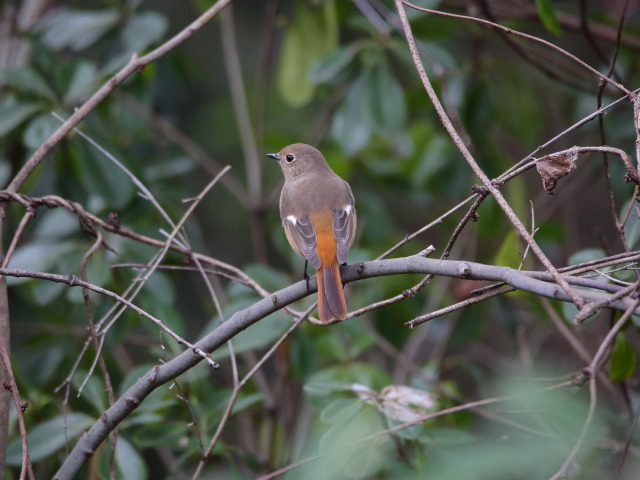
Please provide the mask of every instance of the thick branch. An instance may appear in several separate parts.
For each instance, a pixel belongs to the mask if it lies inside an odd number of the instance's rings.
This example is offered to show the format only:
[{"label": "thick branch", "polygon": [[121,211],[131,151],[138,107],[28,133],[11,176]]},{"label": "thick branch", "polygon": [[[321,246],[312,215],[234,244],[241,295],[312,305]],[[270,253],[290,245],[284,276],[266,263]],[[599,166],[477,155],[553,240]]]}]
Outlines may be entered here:
[{"label": "thick branch", "polygon": [[[150,370],[117,400],[78,442],[54,478],[59,479],[69,479],[75,476],[88,457],[92,455],[110,432],[133,411],[153,390],[170,381],[194,366],[203,358],[193,351],[213,352],[234,336],[258,321],[289,304],[317,291],[316,281],[313,277],[309,283],[310,292],[302,281],[281,290],[243,310],[237,312],[212,332],[175,358]],[[526,273],[511,268],[487,265],[471,262],[429,259],[419,255],[409,257],[360,263],[342,269],[342,279],[347,282],[380,276],[404,274],[433,274],[468,279],[501,281],[520,289],[539,295],[565,301],[571,301],[568,295],[555,284],[536,279]],[[39,278],[80,286],[93,287],[72,276],[48,274],[18,270],[5,269],[0,271],[0,275]],[[602,302],[609,297],[605,294],[591,291],[575,290],[582,298],[590,302]],[[625,311],[635,304],[631,298],[622,298],[610,303],[607,307]],[[640,315],[640,308],[633,308],[634,314]]]}]

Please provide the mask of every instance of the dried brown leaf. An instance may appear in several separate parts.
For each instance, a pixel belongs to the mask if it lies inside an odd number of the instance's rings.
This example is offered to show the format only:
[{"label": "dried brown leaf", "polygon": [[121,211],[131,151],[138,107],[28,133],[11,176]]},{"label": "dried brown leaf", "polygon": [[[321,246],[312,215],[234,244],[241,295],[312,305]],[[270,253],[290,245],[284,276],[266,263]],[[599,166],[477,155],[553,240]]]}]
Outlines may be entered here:
[{"label": "dried brown leaf", "polygon": [[552,193],[556,186],[558,181],[576,168],[576,162],[578,155],[577,147],[558,153],[550,154],[539,159],[536,163],[536,168],[542,179],[543,187],[547,193]]}]

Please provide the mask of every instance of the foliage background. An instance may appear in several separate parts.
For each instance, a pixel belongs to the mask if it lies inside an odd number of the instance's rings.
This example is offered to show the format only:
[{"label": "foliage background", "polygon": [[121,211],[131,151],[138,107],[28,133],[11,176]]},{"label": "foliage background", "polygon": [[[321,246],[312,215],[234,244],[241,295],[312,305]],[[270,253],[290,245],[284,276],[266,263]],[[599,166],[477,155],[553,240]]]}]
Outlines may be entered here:
[{"label": "foliage background", "polygon": [[[336,172],[352,184],[359,216],[359,237],[348,262],[373,259],[468,197],[477,181],[441,125],[419,82],[391,1],[239,1],[181,45],[130,78],[83,120],[79,129],[103,148],[101,152],[75,132],[62,141],[19,191],[30,196],[56,195],[77,203],[104,220],[114,212],[123,227],[165,241],[166,221],[110,156],[122,163],[147,187],[174,220],[186,211],[183,199],[195,197],[224,164],[232,167],[189,218],[185,229],[192,249],[236,266],[271,292],[300,280],[302,263],[287,246],[276,211],[282,173],[262,155],[299,140],[319,146]],[[287,478],[543,478],[552,476],[567,458],[583,427],[591,398],[585,388],[564,388],[540,394],[541,388],[564,382],[587,365],[618,316],[607,309],[578,328],[570,323],[576,308],[518,292],[455,311],[411,330],[403,322],[463,299],[482,282],[434,278],[413,297],[326,328],[303,322],[241,391],[201,478],[254,478],[311,457],[318,458],[290,471]],[[66,118],[131,58],[164,42],[211,5],[209,1],[34,1],[5,3],[0,34],[0,183],[6,185],[28,158],[61,124],[50,112]],[[556,51],[467,21],[407,10],[426,66],[451,118],[484,171],[493,178],[599,107],[599,79]],[[110,403],[104,377],[95,370],[79,396],[75,395],[96,356],[92,346],[75,366],[88,334],[82,290],[51,282],[9,278],[12,360],[20,394],[29,404],[25,417],[36,478],[52,477],[80,432],[91,426]],[[119,428],[115,467],[110,467],[108,444],[84,466],[82,477],[155,478],[191,478],[232,397],[235,365],[245,375],[292,322],[279,311],[235,337],[232,348],[212,354],[222,367],[214,372],[201,364],[179,378],[176,386],[157,389]],[[561,266],[637,249],[639,222],[635,208],[620,235],[611,214],[624,212],[634,188],[622,182],[623,162],[592,154],[549,196],[532,169],[501,188],[519,218],[538,229],[535,237],[555,265]],[[555,43],[604,73],[616,51],[615,78],[630,89],[639,87],[640,6],[629,1],[619,45],[614,42],[624,2],[474,2],[447,0],[419,5],[482,17]],[[617,338],[611,359],[599,382],[600,399],[580,453],[567,470],[580,478],[634,478],[640,470],[635,424],[638,396],[636,354],[639,342],[636,317]],[[212,330],[221,319],[198,272],[158,269],[134,301],[191,343]],[[9,267],[79,276],[82,259],[94,241],[79,225],[75,213],[41,207],[20,238]],[[102,356],[116,398],[148,369],[183,349],[136,313],[126,311],[107,332]],[[387,385],[408,385],[430,394],[435,411],[477,399],[512,396],[510,401],[454,413],[360,444],[351,443],[398,423],[387,411],[357,397],[353,383],[379,393]],[[487,199],[457,241],[449,257],[518,268],[525,248],[492,198]],[[106,244],[87,262],[89,282],[122,293],[137,273],[122,263],[147,264],[158,248],[105,232]],[[602,124],[595,120],[563,136],[540,155],[577,145],[611,145],[633,153],[635,138],[631,103],[625,101],[607,111]],[[357,309],[412,288],[418,277],[406,275],[366,280],[347,286],[350,309]],[[440,255],[465,210],[458,210],[401,247],[393,256],[413,255],[431,243]],[[261,298],[256,292],[222,278],[211,278],[225,317]],[[12,406],[5,478],[18,478],[22,459],[17,419]],[[5,232],[15,232],[25,212],[21,204],[8,205]],[[91,303],[95,319],[107,313],[113,301],[95,294]],[[185,256],[170,252],[162,265],[185,265]],[[607,87],[602,93],[602,105],[619,98],[620,93]],[[569,346],[568,336],[583,345],[586,359]],[[540,268],[529,255],[524,268]],[[589,20],[589,32],[580,27],[581,17]],[[310,307],[313,295],[295,308]],[[5,233],[5,251],[12,235]]]}]

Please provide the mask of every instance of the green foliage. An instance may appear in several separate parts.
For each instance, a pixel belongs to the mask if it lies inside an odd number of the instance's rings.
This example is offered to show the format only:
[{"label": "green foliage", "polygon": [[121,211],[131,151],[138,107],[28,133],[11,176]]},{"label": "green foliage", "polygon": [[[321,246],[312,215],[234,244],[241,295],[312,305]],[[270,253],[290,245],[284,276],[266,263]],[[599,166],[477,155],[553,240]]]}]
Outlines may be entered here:
[{"label": "green foliage", "polygon": [[540,19],[547,30],[556,35],[560,35],[562,32],[560,25],[557,20],[555,10],[551,1],[552,0],[536,0],[536,5]]},{"label": "green foliage", "polygon": [[519,244],[518,235],[514,232],[509,232],[503,241],[499,249],[494,262],[496,265],[507,266],[513,268],[518,268],[522,260],[522,252]]},{"label": "green foliage", "polygon": [[611,355],[611,359],[609,369],[609,375],[612,381],[617,382],[623,382],[631,378],[636,370],[637,362],[637,353],[634,347],[626,338],[623,333],[619,333],[616,337],[613,349]]},{"label": "green foliage", "polygon": [[[94,424],[96,418],[80,413],[71,413],[59,416],[39,424],[30,433],[27,439],[29,447],[29,454],[32,462],[37,462],[66,446],[68,440],[72,439]],[[18,466],[22,464],[22,451],[20,439],[16,439],[9,446],[7,450],[7,465]]]},{"label": "green foliage", "polygon": [[[38,203],[19,240],[8,267],[80,277],[82,261],[99,231],[107,243],[87,260],[87,281],[123,296],[141,284],[142,266],[152,262],[160,248],[128,237],[131,232],[163,242],[174,228],[141,191],[140,183],[150,190],[168,217],[177,222],[221,164],[233,167],[197,207],[175,244],[235,266],[269,293],[301,280],[302,260],[289,249],[276,211],[281,175],[273,161],[254,165],[252,156],[298,141],[314,142],[354,191],[360,229],[348,263],[371,260],[467,198],[478,181],[440,123],[426,96],[389,2],[281,1],[275,17],[267,16],[267,1],[251,9],[236,7],[233,14],[250,124],[238,127],[229,87],[218,20],[195,32],[189,40],[119,85],[77,127],[101,147],[97,148],[75,132],[66,136],[19,190],[30,197],[60,196],[70,208]],[[579,438],[587,413],[587,389],[565,387],[543,392],[549,383],[529,378],[565,378],[585,367],[527,293],[483,302],[409,331],[402,325],[411,318],[467,299],[471,290],[484,285],[435,277],[415,295],[324,329],[306,322],[296,329],[241,389],[201,478],[251,478],[313,458],[283,475],[290,479],[538,479],[556,472]],[[91,313],[98,330],[108,383],[89,337],[82,289],[58,283],[8,276],[12,327],[12,356],[21,396],[30,403],[25,415],[31,457],[41,478],[52,477],[79,437],[109,408],[108,382],[116,399],[155,367],[186,350],[156,325],[126,309],[119,315],[114,300],[91,292]],[[544,50],[512,51],[495,32],[473,23],[408,10],[422,61],[450,117],[484,171],[493,179],[596,108],[597,80],[571,63],[567,65]],[[61,124],[51,111],[66,119],[136,53],[139,57],[166,40],[212,2],[159,4],[98,1],[78,9],[56,2],[38,14],[35,23],[15,33],[29,51],[0,65],[0,182],[6,185],[29,157]],[[114,465],[119,479],[169,478],[192,474],[234,396],[234,387],[291,326],[291,316],[280,310],[245,330],[211,355],[219,370],[200,364],[152,392],[120,425]],[[533,169],[499,187],[516,213],[528,226],[533,199],[537,240],[556,265],[584,263],[619,252],[621,241],[612,226],[610,198],[599,190],[600,167],[593,153],[552,197],[543,193]],[[218,263],[202,262],[217,298],[213,298],[191,255],[170,251],[132,301],[192,344],[263,297]],[[450,258],[518,268],[525,248],[495,200],[488,196],[458,238]],[[595,416],[571,473],[577,478],[609,478],[629,429],[626,412],[600,388]],[[401,295],[422,279],[418,276],[400,275],[355,282],[345,288],[351,310]],[[612,344],[608,375],[635,396],[638,318]],[[640,216],[618,158],[609,157],[612,194],[624,223],[624,238],[630,250],[638,249]],[[433,243],[439,255],[469,207],[467,203],[391,255],[411,255]],[[504,19],[504,23],[529,33],[562,35],[561,19],[550,0],[539,0],[535,18]],[[621,103],[603,116],[608,143],[633,152],[635,136],[628,105]],[[640,59],[633,40],[621,47],[615,78],[632,78]],[[82,472],[86,477],[109,478],[111,437]],[[12,412],[7,477],[19,478],[21,445],[15,416]],[[606,68],[578,35],[563,36],[563,47],[605,72]],[[568,133],[559,144],[598,144],[596,121]],[[603,336],[602,316],[582,327],[570,326],[590,350]],[[14,202],[6,210],[5,252],[26,210]],[[589,20],[609,30],[617,19],[608,7],[589,7]],[[471,400],[507,396],[479,409],[434,415]],[[116,233],[77,220],[82,209],[122,228]],[[600,281],[636,281],[634,270],[590,277]],[[566,75],[549,78],[528,56]],[[557,307],[569,323],[577,311],[572,304]],[[302,312],[316,300],[313,294],[291,307]],[[429,418],[412,426],[402,425],[402,417]],[[530,251],[525,268],[539,268]],[[450,10],[445,1],[421,4]],[[614,50],[606,39],[596,38],[607,52]],[[557,366],[553,371],[539,371],[542,362]],[[364,15],[361,6],[372,6],[375,16]],[[617,97],[605,89],[604,104]],[[240,145],[253,135],[256,145]]]},{"label": "green foliage", "polygon": [[624,236],[629,248],[632,250],[637,249],[640,238],[640,215],[635,204],[631,205],[628,201],[623,207],[620,212],[621,218],[625,218],[629,211],[628,220],[624,225]]},{"label": "green foliage", "polygon": [[335,0],[324,0],[319,10],[319,16],[306,2],[300,1],[295,2],[296,8],[296,18],[288,25],[284,36],[281,57],[277,76],[279,91],[284,101],[294,107],[304,106],[313,98],[314,88],[311,77],[311,72],[315,62],[334,50],[337,45],[337,28]]}]

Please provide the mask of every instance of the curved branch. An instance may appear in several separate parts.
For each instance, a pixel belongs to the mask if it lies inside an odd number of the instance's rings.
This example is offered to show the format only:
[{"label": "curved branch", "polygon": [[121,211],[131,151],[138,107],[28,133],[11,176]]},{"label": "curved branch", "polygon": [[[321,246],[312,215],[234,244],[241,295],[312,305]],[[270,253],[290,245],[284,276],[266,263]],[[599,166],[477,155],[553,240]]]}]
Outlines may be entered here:
[{"label": "curved branch", "polygon": [[[185,351],[168,361],[151,369],[122,395],[80,439],[59,470],[54,478],[59,480],[73,478],[85,462],[97,449],[111,431],[132,412],[152,391],[190,369],[202,360],[202,356],[195,352],[213,352],[234,336],[265,317],[289,304],[318,290],[315,277],[310,280],[308,291],[305,281],[301,281],[258,301],[246,309],[238,311],[212,332],[194,344],[192,348]],[[467,279],[501,281],[519,289],[550,298],[566,301],[573,301],[557,284],[543,281],[531,276],[540,274],[523,272],[510,268],[463,261],[429,259],[419,254],[408,257],[359,263],[342,269],[342,279],[347,282],[380,276],[407,274],[432,274]],[[0,269],[0,275],[39,278],[92,289],[101,288],[81,281],[77,277],[9,269]],[[606,307],[625,311],[630,309],[635,314],[640,316],[640,309],[631,297],[616,299]],[[576,290],[584,300],[604,305],[604,301],[611,298],[606,294],[590,291]]]}]

